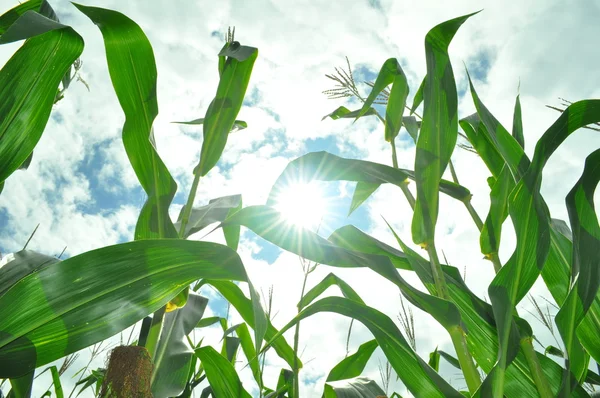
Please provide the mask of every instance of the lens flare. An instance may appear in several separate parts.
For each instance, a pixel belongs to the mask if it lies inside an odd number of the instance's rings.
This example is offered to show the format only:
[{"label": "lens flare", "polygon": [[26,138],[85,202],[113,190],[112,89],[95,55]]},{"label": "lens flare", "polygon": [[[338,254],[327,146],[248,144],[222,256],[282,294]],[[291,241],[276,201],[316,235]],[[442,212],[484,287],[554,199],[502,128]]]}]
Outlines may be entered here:
[{"label": "lens flare", "polygon": [[326,204],[320,189],[312,183],[296,183],[290,185],[286,188],[278,195],[275,207],[282,215],[289,222],[302,227],[311,229],[319,225],[326,211]]}]

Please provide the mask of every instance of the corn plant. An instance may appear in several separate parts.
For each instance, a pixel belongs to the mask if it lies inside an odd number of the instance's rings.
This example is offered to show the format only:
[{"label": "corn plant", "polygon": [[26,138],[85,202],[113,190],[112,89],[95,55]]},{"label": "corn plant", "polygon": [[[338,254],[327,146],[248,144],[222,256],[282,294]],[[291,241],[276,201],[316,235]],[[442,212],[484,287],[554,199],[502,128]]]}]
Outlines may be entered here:
[{"label": "corn plant", "polygon": [[[347,159],[325,152],[309,153],[290,162],[274,185],[266,205],[246,207],[224,221],[223,226],[242,225],[282,248],[315,262],[335,267],[367,267],[395,284],[410,303],[429,314],[446,329],[454,347],[457,358],[445,353],[444,357],[461,369],[468,391],[457,391],[437,371],[438,351],[429,363],[419,357],[393,321],[382,313],[354,298],[327,297],[308,305],[278,333],[278,337],[303,319],[319,312],[331,312],[350,317],[362,323],[370,330],[392,367],[409,391],[416,397],[459,397],[464,395],[482,397],[587,396],[584,383],[598,384],[598,375],[589,370],[590,360],[600,361],[600,305],[599,288],[600,229],[593,201],[594,190],[600,179],[600,149],[586,158],[583,174],[566,198],[570,224],[552,217],[540,190],[543,169],[551,155],[572,132],[600,121],[600,100],[586,100],[569,104],[536,144],[532,160],[525,153],[520,101],[517,96],[512,135],[486,108],[469,78],[470,90],[477,113],[460,118],[458,114],[458,95],[447,49],[457,30],[472,14],[442,23],[430,30],[425,39],[427,74],[413,98],[412,107],[407,106],[409,87],[400,63],[393,57],[384,62],[368,96],[361,97],[350,71],[336,70],[338,75],[327,75],[339,85],[326,93],[333,98],[356,97],[363,102],[362,108],[352,111],[343,106],[326,116],[335,119],[375,116],[383,123],[385,140],[390,143],[392,166],[354,159]],[[351,207],[352,212],[382,184],[392,184],[400,188],[414,212],[412,218],[412,241],[428,253],[426,258],[413,250],[389,227],[399,247],[388,245],[349,225],[339,228],[326,239],[311,231],[289,224],[274,207],[278,195],[289,181],[357,181]],[[489,304],[469,290],[458,268],[440,262],[435,239],[440,193],[461,201],[480,233],[479,251],[493,264],[496,276],[488,288]],[[535,349],[533,329],[519,314],[516,308],[540,274],[559,308],[555,321],[564,347],[563,367]],[[459,183],[450,159],[460,133],[469,143],[462,146],[480,155],[490,173],[490,211],[483,220],[472,207],[470,191]],[[414,140],[416,152],[414,170],[399,169],[394,142],[402,126]],[[503,262],[498,256],[502,225],[509,215],[515,228],[517,246],[511,257]],[[397,269],[415,271],[428,293],[418,290],[403,279]],[[385,117],[372,106],[377,103],[385,105]],[[416,198],[408,186],[410,180],[416,183]],[[447,168],[451,170],[452,182],[443,178]],[[421,103],[423,107],[422,119],[415,112]]]},{"label": "corn plant", "polygon": [[[201,377],[218,377],[224,359],[211,348],[188,344],[188,336],[201,320],[207,299],[189,291],[188,285],[199,280],[227,291],[227,298],[255,332],[252,339],[246,328],[242,345],[247,350],[259,351],[264,337],[271,339],[277,332],[268,321],[236,250],[239,239],[239,226],[223,228],[228,246],[212,243],[185,240],[193,233],[238,211],[241,207],[241,195],[219,198],[202,207],[193,206],[199,181],[215,166],[223,151],[230,131],[246,127],[246,123],[237,118],[259,50],[235,42],[233,32],[229,30],[226,42],[218,56],[219,85],[205,116],[187,123],[203,126],[204,138],[190,193],[177,222],[171,221],[168,211],[178,187],[159,156],[154,140],[153,121],[158,113],[156,85],[157,72],[152,48],[142,29],[131,19],[115,11],[75,4],[76,8],[99,27],[104,39],[108,67],[112,83],[126,118],[122,133],[123,144],[136,175],[147,195],[135,228],[134,241],[97,249],[63,260],[27,250],[14,253],[0,271],[0,378],[10,380],[13,397],[29,397],[36,368],[102,341],[145,318],[137,345],[145,347],[152,364],[147,380],[156,398],[189,394]],[[64,97],[64,92],[80,67],[84,41],[71,27],[61,24],[45,0],[31,0],[11,9],[0,17],[0,44],[26,39],[0,72],[0,120],[0,184],[14,172],[26,164],[46,125],[54,103]],[[83,389],[96,384],[96,390],[109,391],[115,396],[128,395],[115,389],[117,385],[108,380],[112,373],[110,367],[78,380]],[[293,351],[281,338],[274,348],[289,363],[293,363]],[[232,281],[244,281],[250,286],[251,300],[246,298]],[[60,370],[50,367],[58,395]],[[200,362],[202,371],[197,373],[196,362]]]}]

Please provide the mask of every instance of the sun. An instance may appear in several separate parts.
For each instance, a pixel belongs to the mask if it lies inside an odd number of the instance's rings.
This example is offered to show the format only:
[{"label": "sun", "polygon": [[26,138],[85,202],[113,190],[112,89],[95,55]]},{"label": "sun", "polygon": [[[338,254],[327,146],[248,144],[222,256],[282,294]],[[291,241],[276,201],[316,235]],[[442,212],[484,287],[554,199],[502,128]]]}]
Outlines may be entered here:
[{"label": "sun", "polygon": [[312,183],[294,183],[283,189],[278,195],[276,200],[275,209],[279,211],[286,220],[295,225],[311,229],[319,226],[326,212],[326,202],[320,189]]}]

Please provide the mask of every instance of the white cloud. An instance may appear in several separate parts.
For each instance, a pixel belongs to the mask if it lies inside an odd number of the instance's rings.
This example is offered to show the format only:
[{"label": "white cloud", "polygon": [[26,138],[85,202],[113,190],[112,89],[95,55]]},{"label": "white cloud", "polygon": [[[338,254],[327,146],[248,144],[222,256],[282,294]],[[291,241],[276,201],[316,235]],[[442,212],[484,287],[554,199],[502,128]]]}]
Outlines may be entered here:
[{"label": "white cloud", "polygon": [[[357,107],[328,99],[320,92],[333,86],[324,75],[343,65],[347,54],[354,67],[363,66],[376,73],[387,58],[398,57],[409,79],[412,97],[425,73],[423,42],[426,32],[438,22],[481,9],[481,2],[461,1],[445,8],[434,2],[411,3],[382,0],[380,10],[363,3],[324,2],[276,3],[265,1],[184,2],[174,7],[168,0],[148,3],[107,0],[98,5],[123,11],[142,27],[152,43],[157,61],[159,113],[154,125],[157,149],[179,186],[177,199],[170,212],[174,217],[187,196],[202,143],[202,126],[183,126],[170,123],[202,117],[217,88],[217,55],[223,40],[210,34],[235,24],[237,40],[260,48],[248,92],[252,105],[242,107],[238,118],[247,121],[250,127],[230,136],[221,162],[201,181],[195,204],[204,204],[214,197],[242,193],[245,205],[265,203],[270,187],[289,160],[315,148],[314,139],[330,138],[341,155],[391,164],[391,149],[383,139],[383,126],[373,117],[357,121],[321,121],[321,117],[339,106]],[[37,148],[29,171],[19,171],[8,179],[0,200],[0,250],[6,252],[20,249],[37,223],[42,224],[28,248],[51,254],[58,253],[67,245],[69,255],[130,239],[143,198],[120,139],[124,117],[110,83],[101,35],[97,28],[67,1],[51,1],[64,22],[73,25],[86,41],[82,74],[91,87],[89,94],[83,85],[75,82],[58,105]],[[522,5],[485,1],[482,12],[468,20],[460,30],[450,48],[458,90],[467,89],[463,61],[471,71],[487,71],[487,75],[473,75],[475,87],[484,103],[510,131],[519,80],[527,154],[532,157],[535,142],[559,114],[543,106],[556,103],[559,96],[574,100],[600,95],[598,76],[594,73],[600,61],[596,42],[600,29],[594,20],[598,6],[592,3],[568,4],[540,1]],[[478,251],[478,233],[463,205],[442,195],[437,239],[439,248],[459,270],[466,266],[467,282],[480,297],[487,296],[487,286],[493,277],[492,265]],[[302,323],[300,347],[307,347],[302,359],[308,362],[302,372],[303,381],[318,380],[303,388],[302,396],[316,396],[322,389],[323,377],[344,355],[348,319],[323,313]],[[254,283],[264,290],[273,283],[278,314],[274,323],[279,327],[293,317],[300,291],[301,275],[297,257],[283,252],[272,265],[257,259],[260,240],[245,232],[239,249]],[[600,135],[583,129],[567,140],[546,166],[542,189],[554,217],[567,219],[564,198],[582,171],[585,156],[600,146]],[[408,244],[412,242],[410,235],[411,211],[398,188],[384,186],[365,204],[372,235],[394,246],[395,242],[381,218],[382,214]],[[321,266],[310,278],[309,287],[332,270],[352,285],[369,304],[395,319],[400,305],[397,289],[367,270],[344,270]],[[462,184],[472,190],[474,208],[485,218],[489,205],[486,169],[477,156],[458,149],[452,157]],[[430,317],[415,310],[419,354],[425,357],[438,345],[452,352],[446,333]],[[399,167],[414,168],[414,149],[409,141],[397,141]],[[501,259],[507,260],[515,245],[511,221],[504,225]],[[283,364],[270,355],[265,378],[273,386]],[[350,350],[372,337],[364,328],[355,325]],[[469,91],[460,101],[460,116],[466,116],[474,111]],[[19,45],[0,47],[0,64],[6,61]],[[377,361],[373,360],[366,373],[378,380]],[[449,367],[444,370],[455,386],[463,386]],[[224,242],[218,230],[204,239]],[[532,292],[549,297],[542,285],[536,284]],[[251,374],[242,371],[245,385],[252,389]],[[3,0],[0,9],[7,9],[17,2]],[[403,273],[409,281],[421,286],[413,274]],[[211,333],[218,343],[218,329]],[[542,341],[553,343],[546,333]]]}]

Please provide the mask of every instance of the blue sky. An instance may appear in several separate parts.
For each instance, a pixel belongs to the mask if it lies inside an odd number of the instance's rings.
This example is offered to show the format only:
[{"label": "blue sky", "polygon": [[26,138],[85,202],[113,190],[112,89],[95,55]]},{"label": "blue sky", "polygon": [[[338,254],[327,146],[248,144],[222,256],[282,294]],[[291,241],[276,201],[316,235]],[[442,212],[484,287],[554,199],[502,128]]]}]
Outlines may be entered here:
[{"label": "blue sky", "polygon": [[[245,205],[264,204],[274,181],[290,160],[308,152],[325,150],[344,157],[358,158],[391,165],[391,150],[383,138],[383,126],[374,118],[332,121],[320,119],[341,105],[356,109],[358,101],[329,100],[321,92],[334,86],[324,75],[334,73],[334,67],[346,67],[345,55],[349,57],[356,81],[373,80],[387,58],[397,57],[410,81],[410,102],[425,73],[424,38],[428,30],[440,22],[484,8],[482,12],[465,22],[449,48],[460,98],[459,111],[461,118],[475,112],[464,73],[466,66],[484,103],[507,128],[511,126],[515,96],[521,94],[527,154],[533,153],[534,143],[559,114],[543,105],[558,105],[558,96],[573,100],[600,97],[600,54],[597,50],[599,4],[592,2],[531,1],[526,4],[460,0],[444,6],[435,1],[362,0],[350,3],[321,1],[276,2],[267,0],[180,1],[175,8],[170,1],[81,0],[85,4],[117,9],[136,21],[147,34],[154,49],[158,71],[159,115],[154,125],[158,151],[180,187],[170,213],[175,218],[188,193],[203,137],[199,128],[170,123],[203,117],[218,84],[217,56],[227,26],[236,26],[236,40],[260,48],[247,96],[238,118],[248,122],[249,128],[231,135],[221,161],[200,184],[196,204],[201,205],[216,197],[241,193]],[[40,227],[28,248],[49,254],[58,253],[67,245],[66,256],[131,239],[138,212],[145,199],[119,140],[124,118],[110,83],[101,36],[97,28],[65,0],[50,0],[62,21],[73,26],[85,39],[81,76],[90,84],[90,91],[76,81],[55,108],[29,168],[10,176],[0,197],[0,251],[3,255],[20,249],[38,223]],[[381,217],[385,217],[406,242],[410,242],[411,211],[396,187],[383,187],[349,218],[345,218],[353,188],[353,184],[321,184],[332,203],[324,233],[349,222],[390,244],[395,244]],[[300,293],[300,260],[244,230],[239,251],[254,283],[265,291],[273,284],[277,314],[274,324],[279,327],[293,316]],[[491,265],[482,259],[477,246],[478,234],[463,207],[442,196],[437,244],[453,265],[467,270],[467,283],[483,298],[493,274]],[[303,323],[301,339],[306,364],[303,373],[303,397],[320,395],[324,376],[344,355],[348,319],[319,314]],[[554,217],[566,219],[564,197],[581,173],[585,156],[600,145],[599,134],[583,130],[568,139],[547,165],[542,189]],[[400,300],[396,289],[365,270],[341,270],[323,266],[308,279],[311,287],[332,270],[351,284],[368,303],[396,320]],[[490,204],[484,164],[474,155],[458,148],[452,157],[462,184],[472,190],[474,207],[483,218]],[[418,335],[417,352],[425,358],[436,346],[453,352],[445,331],[429,317],[415,310]],[[414,169],[414,145],[403,129],[396,142],[400,167]],[[515,244],[510,223],[504,229],[501,258],[507,259]],[[350,350],[371,338],[367,330],[355,324]],[[269,356],[266,381],[274,384],[282,362]],[[21,43],[0,46],[0,66],[6,62]],[[212,300],[209,312],[219,313],[224,307],[212,291],[205,292]],[[372,361],[366,373],[378,381],[378,354]],[[242,378],[249,391],[255,389],[251,374],[242,370]],[[448,367],[444,373],[457,388],[464,385]],[[18,4],[16,0],[0,0],[0,13]],[[218,344],[219,338],[217,330],[208,330],[207,342]],[[220,230],[205,238],[223,243]],[[544,288],[537,284],[535,294],[544,294]],[[402,393],[403,387],[398,382],[391,387]],[[358,84],[364,96],[369,86]],[[420,286],[413,274],[405,277]],[[233,312],[233,323],[240,317]]]}]

